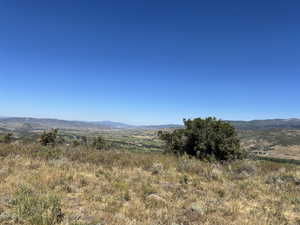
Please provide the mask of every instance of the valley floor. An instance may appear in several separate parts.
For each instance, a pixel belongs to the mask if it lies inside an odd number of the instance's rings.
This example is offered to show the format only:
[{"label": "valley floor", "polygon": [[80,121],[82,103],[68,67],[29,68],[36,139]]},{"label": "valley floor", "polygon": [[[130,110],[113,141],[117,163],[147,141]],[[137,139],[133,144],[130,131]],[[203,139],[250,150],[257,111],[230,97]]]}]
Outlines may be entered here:
[{"label": "valley floor", "polygon": [[186,157],[177,157],[160,153],[135,153],[115,151],[99,151],[82,147],[74,148],[48,148],[35,145],[1,145],[0,146],[0,225],[52,225],[56,224],[69,225],[167,225],[231,225],[244,225],[250,224],[265,225],[300,224],[300,166],[263,161],[242,161],[226,164],[208,163]]}]

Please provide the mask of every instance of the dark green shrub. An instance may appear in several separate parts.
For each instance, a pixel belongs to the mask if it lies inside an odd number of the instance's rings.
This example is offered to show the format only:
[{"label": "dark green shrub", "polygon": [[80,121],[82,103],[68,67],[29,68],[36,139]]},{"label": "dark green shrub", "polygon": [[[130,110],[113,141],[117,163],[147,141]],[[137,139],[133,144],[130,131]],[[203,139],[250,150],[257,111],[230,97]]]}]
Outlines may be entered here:
[{"label": "dark green shrub", "polygon": [[87,145],[88,143],[87,137],[85,136],[81,136],[80,139],[80,143],[83,145]]},{"label": "dark green shrub", "polygon": [[53,129],[53,130],[46,132],[44,131],[42,135],[41,135],[39,139],[39,143],[44,146],[50,145],[54,145],[53,146],[57,143],[57,137],[58,131],[57,129]]},{"label": "dark green shrub", "polygon": [[72,146],[75,147],[79,146],[80,145],[80,141],[76,139],[72,141]]},{"label": "dark green shrub", "polygon": [[57,136],[55,140],[55,144],[61,144],[59,145],[64,144],[66,143],[66,139],[65,138],[61,136]]},{"label": "dark green shrub", "polygon": [[198,118],[194,119],[183,120],[184,124],[184,128],[180,129],[176,129],[172,132],[164,132],[160,131],[158,134],[161,139],[165,141],[166,145],[166,150],[173,153],[180,154],[187,154],[202,159],[230,160],[235,159],[240,159],[245,157],[245,153],[240,147],[240,141],[238,137],[234,127],[228,123],[214,118],[210,117],[205,119]]},{"label": "dark green shrub", "polygon": [[13,138],[13,134],[12,133],[8,133],[4,135],[3,139],[3,143],[4,143],[8,144],[12,142]]},{"label": "dark green shrub", "polygon": [[106,146],[106,142],[103,137],[99,136],[97,137],[93,140],[92,146],[97,149],[100,150],[104,149]]},{"label": "dark green shrub", "polygon": [[73,147],[84,146],[88,146],[88,141],[86,136],[78,136],[74,138],[71,142],[71,143]]},{"label": "dark green shrub", "polygon": [[184,134],[185,130],[183,129],[177,129],[172,132],[166,132],[160,131],[158,132],[158,136],[166,143],[165,147],[165,151],[168,152],[179,154],[185,153],[184,152],[184,148],[185,139],[184,141],[185,136]]}]

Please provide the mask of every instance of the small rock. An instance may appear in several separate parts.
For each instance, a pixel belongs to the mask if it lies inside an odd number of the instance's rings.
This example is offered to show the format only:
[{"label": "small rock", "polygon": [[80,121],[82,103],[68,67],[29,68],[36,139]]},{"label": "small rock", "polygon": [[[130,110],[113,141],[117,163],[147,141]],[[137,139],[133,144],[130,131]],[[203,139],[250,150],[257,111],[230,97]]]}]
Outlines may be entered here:
[{"label": "small rock", "polygon": [[190,207],[190,210],[195,212],[201,215],[204,215],[205,213],[205,209],[198,203],[192,203]]}]

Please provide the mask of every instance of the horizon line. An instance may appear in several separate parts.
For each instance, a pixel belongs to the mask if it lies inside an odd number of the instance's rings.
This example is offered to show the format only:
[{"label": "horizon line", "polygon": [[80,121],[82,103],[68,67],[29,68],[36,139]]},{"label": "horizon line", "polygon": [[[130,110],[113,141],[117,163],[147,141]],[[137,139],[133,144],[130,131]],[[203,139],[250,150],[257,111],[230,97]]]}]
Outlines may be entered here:
[{"label": "horizon line", "polygon": [[[3,118],[15,118],[34,119],[40,119],[57,120],[73,122],[84,122],[88,123],[105,122],[121,123],[122,124],[132,126],[150,126],[169,125],[181,125],[184,123],[161,123],[157,124],[139,123],[141,125],[134,125],[130,123],[117,121],[109,120],[106,119],[102,120],[80,120],[74,119],[76,120],[69,119],[49,117],[44,117],[24,116],[4,116],[0,115],[0,119]],[[215,117],[218,119],[225,121],[232,121],[239,122],[237,121],[249,122],[253,121],[272,120],[294,120],[292,119],[300,120],[300,118],[274,118],[254,119],[246,120],[240,119],[236,120],[232,119],[223,119]],[[194,117],[192,118],[189,119],[202,118],[208,118],[206,117]],[[210,116],[213,117],[215,116]]]}]

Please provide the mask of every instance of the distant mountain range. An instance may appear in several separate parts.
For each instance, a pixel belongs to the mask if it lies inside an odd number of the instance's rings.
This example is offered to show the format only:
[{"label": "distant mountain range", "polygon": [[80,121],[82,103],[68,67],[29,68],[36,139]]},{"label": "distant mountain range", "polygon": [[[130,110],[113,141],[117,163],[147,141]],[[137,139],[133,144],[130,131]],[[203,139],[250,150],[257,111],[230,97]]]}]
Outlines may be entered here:
[{"label": "distant mountain range", "polygon": [[272,119],[262,120],[242,121],[228,121],[232,124],[237,128],[243,130],[259,130],[278,129],[300,129],[300,119],[294,118],[290,118],[292,119]]},{"label": "distant mountain range", "polygon": [[131,125],[123,123],[110,121],[101,121],[97,122],[91,122],[89,123],[96,124],[102,126],[104,126],[112,128],[116,128],[127,129],[132,128],[149,129],[157,129],[170,128],[174,128],[181,127],[181,125],[176,124],[172,124],[154,125]]},{"label": "distant mountain range", "polygon": [[102,126],[100,125],[87,122],[79,121],[71,121],[55,119],[44,119],[36,118],[14,117],[9,117],[7,118],[0,118],[0,127],[8,129],[12,129],[14,130],[19,129],[23,129],[25,125],[26,126],[29,127],[30,125],[31,129],[38,130],[42,130],[54,128],[63,129],[73,129],[77,130],[86,129],[95,129],[93,130],[109,128],[109,127]]},{"label": "distant mountain range", "polygon": [[128,124],[118,122],[108,121],[97,121],[95,122],[89,122],[89,123],[101,126],[113,128],[131,128],[136,127]]},{"label": "distant mountain range", "polygon": [[110,121],[98,121],[94,122],[78,121],[72,121],[55,119],[41,118],[14,117],[0,117],[0,130],[18,130],[22,131],[27,130],[27,131],[34,130],[44,130],[53,128],[71,130],[90,130],[94,131],[106,129],[154,129],[171,128],[180,127],[180,125],[173,124],[161,125],[143,125],[139,126],[131,125],[123,123]]},{"label": "distant mountain range", "polygon": [[[44,130],[53,128],[73,130],[90,130],[94,131],[106,129],[154,129],[175,128],[182,127],[182,125],[176,124],[150,125],[143,125],[139,126],[131,125],[123,123],[110,121],[98,121],[94,122],[78,121],[73,121],[54,119],[27,118],[27,117],[0,117],[0,131],[13,130],[27,131],[34,130]],[[233,124],[237,129],[244,130],[254,130],[281,129],[300,129],[300,119],[270,119],[266,120],[239,121],[227,121]]]}]

